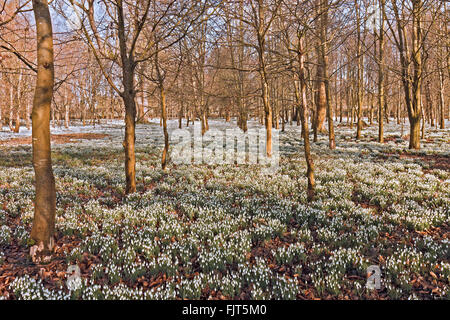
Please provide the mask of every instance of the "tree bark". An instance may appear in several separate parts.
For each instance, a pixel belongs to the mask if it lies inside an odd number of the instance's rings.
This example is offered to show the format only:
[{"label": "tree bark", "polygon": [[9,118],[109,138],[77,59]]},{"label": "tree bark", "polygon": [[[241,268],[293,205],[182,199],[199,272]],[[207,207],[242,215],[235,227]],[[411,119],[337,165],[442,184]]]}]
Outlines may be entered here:
[{"label": "tree bark", "polygon": [[445,115],[444,111],[445,107],[444,88],[444,79],[442,69],[440,69],[439,72],[439,92],[440,112],[440,129],[445,129]]},{"label": "tree bark", "polygon": [[399,12],[396,1],[392,1],[392,5],[396,21],[398,41],[395,41],[399,50],[401,69],[401,76],[405,97],[406,106],[410,123],[410,132],[409,149],[420,149],[420,120],[422,112],[421,99],[422,75],[423,71],[422,54],[422,48],[424,40],[421,27],[423,4],[422,0],[412,0],[412,26],[411,30],[412,36],[412,47],[409,51],[406,35],[406,30]]},{"label": "tree bark", "polygon": [[363,58],[362,49],[361,30],[361,26],[360,9],[357,0],[355,0],[355,5],[357,17],[357,62],[358,60],[357,67],[357,127],[356,140],[361,139],[362,123],[362,115],[363,93]]},{"label": "tree bark", "polygon": [[125,160],[126,190],[126,194],[136,193],[136,168],[135,145],[136,136],[135,133],[137,108],[135,99],[136,95],[134,79],[136,66],[131,52],[129,57],[127,50],[127,45],[123,5],[121,0],[117,7],[118,13],[118,33],[120,54],[122,65],[122,71],[123,91],[121,95],[124,102],[125,110],[125,136],[124,140]]},{"label": "tree bark", "polygon": [[311,150],[309,136],[308,116],[307,91],[304,62],[305,58],[304,55],[304,51],[303,36],[299,35],[298,53],[299,69],[299,76],[300,92],[297,84],[295,84],[295,92],[296,96],[297,104],[301,105],[301,110],[300,114],[301,122],[302,134],[304,141],[304,146],[305,158],[307,165],[307,170],[308,188],[307,193],[308,201],[312,201],[314,197],[315,189],[314,164],[311,154]]},{"label": "tree bark", "polygon": [[379,0],[380,9],[381,11],[380,22],[379,41],[378,64],[378,105],[379,103],[378,110],[378,122],[379,126],[378,135],[378,143],[384,143],[384,102],[385,104],[384,97],[384,30],[385,0]]},{"label": "tree bark", "polygon": [[126,87],[123,97],[124,102],[125,106],[125,136],[124,140],[125,160],[126,189],[126,194],[130,194],[136,192],[136,172],[135,143],[136,109],[135,98],[132,92],[129,92],[133,90]]},{"label": "tree bark", "polygon": [[32,117],[32,135],[33,163],[35,174],[36,193],[34,218],[31,233],[31,237],[37,244],[32,247],[30,252],[34,261],[46,260],[54,246],[54,235],[56,204],[56,196],[55,181],[52,168],[51,153],[50,128],[50,120],[51,104],[53,95],[54,73],[53,36],[51,18],[47,0],[33,0],[33,8],[36,24],[38,70],[33,104]]},{"label": "tree bark", "polygon": [[165,170],[167,165],[167,156],[169,148],[169,137],[167,127],[167,115],[166,100],[166,96],[164,86],[162,82],[161,81],[159,85],[160,93],[160,99],[162,119],[163,124],[164,142],[164,147],[161,160],[162,170]]},{"label": "tree bark", "polygon": [[[159,61],[159,55],[157,50],[155,57],[155,65],[157,77],[157,83],[160,93],[160,99],[161,115],[164,137],[164,147],[161,160],[162,170],[165,170],[167,165],[167,157],[169,149],[169,136],[167,128],[167,114],[166,99],[166,95],[164,85],[164,75],[161,71]],[[158,51],[158,46],[156,48]]]},{"label": "tree bark", "polygon": [[319,57],[319,61],[317,66],[316,75],[317,78],[316,83],[316,101],[315,124],[314,128],[315,132],[315,142],[317,139],[317,135],[320,133],[325,133],[326,131],[324,125],[327,110],[326,89],[324,78],[325,78],[324,73],[324,67],[322,58],[320,58],[321,54],[319,49],[317,53]]}]

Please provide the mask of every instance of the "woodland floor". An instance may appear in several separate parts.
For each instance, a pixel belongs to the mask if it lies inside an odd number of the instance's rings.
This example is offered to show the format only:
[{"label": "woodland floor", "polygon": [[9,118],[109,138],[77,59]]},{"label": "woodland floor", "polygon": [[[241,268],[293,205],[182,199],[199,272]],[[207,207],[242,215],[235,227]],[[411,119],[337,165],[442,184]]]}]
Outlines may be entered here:
[{"label": "woodland floor", "polygon": [[[343,124],[336,128],[337,149],[330,152],[327,146],[327,136],[322,136],[311,146],[316,169],[317,195],[312,204],[306,201],[305,163],[299,127],[286,125],[286,132],[280,132],[280,168],[270,174],[255,165],[177,165],[170,163],[165,173],[158,168],[163,143],[162,130],[158,124],[138,125],[136,146],[138,193],[124,197],[123,149],[122,144],[123,126],[118,122],[86,127],[57,128],[53,131],[53,162],[57,188],[57,243],[54,258],[50,264],[36,266],[28,257],[30,243],[29,236],[33,215],[34,177],[31,159],[30,133],[24,129],[19,136],[0,130],[0,298],[10,299],[450,299],[450,129],[427,128],[421,151],[408,150],[408,125],[396,125],[391,121],[386,127],[386,144],[376,143],[377,125],[364,128],[362,140],[354,141],[355,130]],[[366,289],[367,268],[370,264],[381,267],[382,286],[380,290]],[[82,280],[74,290],[67,289],[68,265],[79,265]],[[235,128],[234,124],[211,120],[210,127],[220,129]],[[169,121],[170,129],[176,129],[176,121]],[[250,127],[260,127],[252,122]]]}]

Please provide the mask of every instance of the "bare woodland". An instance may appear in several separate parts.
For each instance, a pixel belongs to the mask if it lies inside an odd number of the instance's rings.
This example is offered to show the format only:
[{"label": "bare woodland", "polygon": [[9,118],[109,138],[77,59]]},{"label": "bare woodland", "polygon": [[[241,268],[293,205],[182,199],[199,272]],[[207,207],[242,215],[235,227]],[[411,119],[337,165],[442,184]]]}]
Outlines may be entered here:
[{"label": "bare woodland", "polygon": [[251,118],[265,126],[267,157],[272,156],[272,130],[284,131],[289,126],[300,126],[304,145],[308,199],[313,202],[315,195],[315,164],[310,151],[320,136],[326,136],[329,149],[334,150],[340,141],[335,134],[336,126],[345,126],[353,129],[355,142],[362,138],[364,128],[375,125],[378,129],[378,143],[385,143],[384,125],[390,121],[409,124],[410,131],[406,133],[410,149],[419,150],[426,130],[445,129],[445,121],[450,120],[449,91],[450,68],[449,19],[448,2],[436,0],[181,0],[0,0],[0,127],[18,134],[23,127],[31,129],[36,198],[31,238],[36,242],[30,253],[34,261],[48,260],[54,245],[56,190],[52,167],[50,133],[52,127],[69,127],[73,122],[96,126],[111,120],[123,121],[125,130],[123,138],[125,194],[133,194],[137,191],[136,166],[136,125],[159,119],[164,138],[161,166],[163,170],[170,166],[168,121],[177,119],[179,128],[189,127],[199,120],[202,134],[209,131],[209,121],[217,119],[233,123],[246,133]]}]

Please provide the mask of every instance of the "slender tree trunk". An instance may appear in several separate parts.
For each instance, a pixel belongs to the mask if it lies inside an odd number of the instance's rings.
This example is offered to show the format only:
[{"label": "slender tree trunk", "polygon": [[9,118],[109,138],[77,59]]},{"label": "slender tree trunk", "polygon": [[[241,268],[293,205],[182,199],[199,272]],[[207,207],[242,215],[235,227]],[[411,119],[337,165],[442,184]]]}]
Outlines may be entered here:
[{"label": "slender tree trunk", "polygon": [[384,97],[384,30],[385,0],[379,0],[379,4],[381,12],[380,17],[380,28],[378,38],[379,42],[378,63],[378,143],[384,143],[384,102],[385,104]]},{"label": "slender tree trunk", "polygon": [[355,0],[355,5],[357,17],[356,21],[357,25],[357,85],[357,129],[356,138],[357,140],[361,139],[362,123],[362,115],[363,93],[363,57],[362,50],[361,29],[361,25],[360,8],[357,0]]},{"label": "slender tree trunk", "polygon": [[[20,124],[21,118],[20,120],[21,103],[21,99],[20,86],[21,80],[19,80],[19,84],[17,90],[17,104],[15,110],[15,121],[14,133],[19,133],[20,131]],[[21,79],[21,74],[20,77]]]},{"label": "slender tree trunk", "polygon": [[399,81],[398,87],[398,91],[397,98],[398,98],[397,105],[397,115],[398,113],[397,120],[397,124],[399,124],[401,123],[402,111],[401,96],[400,98],[401,89],[401,85]]},{"label": "slender tree trunk", "polygon": [[130,194],[136,192],[136,172],[135,143],[136,110],[135,99],[133,93],[129,94],[129,90],[132,91],[131,87],[125,89],[123,96],[125,107],[125,136],[124,140],[125,160],[126,189],[126,194]]},{"label": "slender tree trunk", "polygon": [[422,17],[421,12],[423,9],[421,0],[415,0],[413,3],[413,30],[412,34],[413,40],[413,79],[412,98],[409,104],[408,113],[410,120],[410,142],[409,149],[420,149],[420,120],[422,112],[421,86],[422,84],[422,59],[421,46],[422,40],[421,19]]},{"label": "slender tree trunk", "polygon": [[422,121],[421,134],[421,139],[424,139],[425,135],[425,131],[426,121],[424,114],[424,108],[420,109],[422,110],[422,118],[421,116]]},{"label": "slender tree trunk", "polygon": [[14,134],[15,133],[19,133],[20,131],[20,120],[21,122],[20,115],[20,107],[19,109],[20,104],[19,104],[16,111],[15,122]]},{"label": "slender tree trunk", "polygon": [[0,131],[4,130],[3,129],[3,107],[1,103],[0,105]]},{"label": "slender tree trunk", "polygon": [[[327,107],[326,88],[324,80],[325,76],[324,75],[324,70],[323,59],[319,58],[319,62],[317,66],[316,94],[316,103],[315,120],[314,133],[315,137],[314,141],[317,141],[317,134],[326,132],[324,125],[325,120],[327,111]],[[321,57],[321,53],[319,47],[317,51],[318,56]]]},{"label": "slender tree trunk", "polygon": [[353,129],[354,121],[354,114],[355,96],[354,84],[353,81],[354,80],[352,77],[352,81],[351,98],[350,115],[350,129]]},{"label": "slender tree trunk", "polygon": [[10,131],[14,132],[13,121],[13,117],[14,119],[13,113],[14,115],[14,98],[13,87],[11,84],[10,89],[10,99],[9,116],[9,120],[8,122]]},{"label": "slender tree trunk", "polygon": [[143,76],[140,83],[140,102],[138,112],[138,119],[140,123],[144,123],[146,122],[144,108],[145,98],[144,81]]},{"label": "slender tree trunk", "polygon": [[325,73],[324,50],[326,39],[326,33],[325,17],[328,9],[323,0],[317,0],[317,9],[316,13],[320,16],[317,20],[317,28],[319,32],[316,45],[317,67],[316,68],[316,83],[315,81],[316,93],[315,101],[316,105],[314,131],[314,140],[316,143],[318,134],[326,132],[324,125],[325,119],[327,115],[327,92],[325,81],[326,80]]},{"label": "slender tree trunk", "polygon": [[123,92],[120,93],[123,100],[125,109],[125,135],[123,144],[125,152],[126,194],[131,194],[136,192],[136,158],[135,154],[136,128],[136,115],[137,111],[136,104],[136,93],[134,79],[135,81],[135,71],[136,65],[134,60],[133,51],[128,54],[127,47],[125,21],[125,17],[123,9],[123,4],[121,0],[117,6],[118,35],[119,43],[120,55],[122,66],[122,72]]},{"label": "slender tree trunk", "polygon": [[332,150],[336,148],[335,139],[334,125],[333,120],[333,111],[331,103],[331,97],[329,79],[328,70],[327,72],[328,64],[328,57],[326,54],[323,60],[324,62],[324,70],[326,95],[327,107],[327,114],[328,128],[329,144],[329,148]]},{"label": "slender tree trunk", "polygon": [[17,103],[15,113],[15,124],[14,131],[15,133],[19,133],[20,129],[20,122],[21,104],[22,92],[21,92],[23,76],[22,71],[19,76],[18,84],[17,89],[17,96],[16,94]]},{"label": "slender tree trunk", "polygon": [[386,93],[385,95],[384,104],[384,116],[387,124],[389,124],[390,119],[388,118],[390,118],[391,110],[389,110],[387,101],[386,97]]},{"label": "slender tree trunk", "polygon": [[184,101],[181,101],[179,113],[178,118],[179,116],[178,123],[179,121],[179,126],[178,126],[180,130],[182,127],[182,123],[184,111]]},{"label": "slender tree trunk", "polygon": [[53,93],[54,77],[53,36],[51,18],[47,0],[33,0],[33,8],[36,24],[38,70],[33,104],[32,119],[32,133],[33,165],[35,173],[35,184],[36,188],[35,209],[33,224],[31,232],[31,237],[37,244],[31,248],[30,253],[34,261],[48,260],[48,256],[54,248],[54,236],[56,205],[56,194],[55,181],[52,168],[51,153],[50,130],[50,119],[51,105]]},{"label": "slender tree trunk", "polygon": [[268,157],[271,157],[272,153],[272,109],[270,104],[269,91],[268,85],[264,75],[263,77],[262,75],[262,88],[263,86],[262,94],[264,109],[265,118],[266,134],[266,153]]},{"label": "slender tree trunk", "polygon": [[[428,116],[431,127],[434,127],[435,125],[434,119],[433,104],[430,88],[430,83],[429,79],[426,83],[425,87],[425,91],[426,105],[428,110]],[[423,114],[422,112],[422,116],[423,118]]]},{"label": "slender tree trunk", "polygon": [[[28,101],[28,97],[26,100],[26,126],[27,130],[30,130],[31,129],[30,112],[30,106]],[[1,124],[0,125],[1,128]],[[1,123],[1,120],[0,122]]]},{"label": "slender tree trunk", "polygon": [[[321,74],[322,78],[320,79],[323,84],[323,89],[321,83],[320,90],[325,89],[325,93],[326,113],[328,125],[329,147],[332,150],[336,148],[333,118],[333,110],[332,106],[331,97],[330,78],[328,72],[328,41],[327,37],[328,27],[328,13],[329,9],[328,0],[321,0],[321,4],[322,8],[320,26],[320,47],[319,54],[320,52]],[[323,104],[323,97],[323,92],[319,92],[319,99]],[[319,129],[321,120],[319,115],[318,121]]]},{"label": "slender tree trunk", "polygon": [[304,59],[304,51],[303,36],[299,35],[298,53],[299,67],[299,76],[300,92],[297,84],[295,84],[295,89],[297,104],[301,105],[301,110],[300,114],[301,122],[302,133],[304,141],[304,146],[305,158],[307,165],[307,169],[308,189],[307,191],[308,201],[312,201],[314,197],[315,189],[314,164],[311,154],[311,150],[309,137],[308,114],[307,91],[305,75]]},{"label": "slender tree trunk", "polygon": [[65,106],[65,111],[64,124],[65,128],[69,128],[69,121],[70,123],[69,115],[70,117],[69,112],[69,106],[67,103]]},{"label": "slender tree trunk", "polygon": [[240,126],[243,131],[247,133],[248,127],[248,113],[245,102],[244,81],[244,77],[245,77],[243,69],[244,67],[244,30],[245,30],[243,22],[244,12],[244,0],[239,0],[239,13],[240,17],[239,22],[239,33],[238,56],[238,68],[239,66],[238,77],[239,81],[238,82],[239,98],[238,96],[239,101],[240,119]]},{"label": "slender tree trunk", "polygon": [[202,106],[201,109],[201,130],[203,136],[208,130],[207,119],[207,117],[206,106]]},{"label": "slender tree trunk", "polygon": [[[164,147],[161,160],[162,170],[165,170],[167,165],[167,157],[169,149],[169,136],[167,128],[167,114],[166,99],[166,95],[164,85],[164,76],[161,71],[159,63],[159,55],[157,52],[155,55],[155,63],[156,71],[158,79],[158,86],[160,93],[160,97],[161,115],[163,127],[164,139]],[[158,50],[158,45],[155,49]]]},{"label": "slender tree trunk", "polygon": [[445,129],[445,115],[444,111],[445,107],[444,88],[444,79],[442,69],[440,69],[439,72],[439,92],[440,112],[440,129]]},{"label": "slender tree trunk", "polygon": [[167,165],[167,156],[169,148],[169,137],[167,127],[167,115],[166,100],[166,96],[163,83],[160,80],[159,87],[160,91],[160,95],[161,111],[163,124],[164,142],[164,148],[163,150],[161,163],[162,165],[162,170],[165,170]]},{"label": "slender tree trunk", "polygon": [[272,107],[270,101],[270,90],[269,86],[267,68],[265,55],[266,31],[265,19],[266,19],[265,13],[265,9],[262,0],[258,1],[258,2],[258,13],[255,17],[255,22],[257,19],[256,35],[258,43],[257,51],[258,53],[259,67],[259,71],[261,83],[262,93],[261,91],[264,111],[264,116],[266,131],[266,151],[267,157],[272,157],[272,126],[273,122]]}]

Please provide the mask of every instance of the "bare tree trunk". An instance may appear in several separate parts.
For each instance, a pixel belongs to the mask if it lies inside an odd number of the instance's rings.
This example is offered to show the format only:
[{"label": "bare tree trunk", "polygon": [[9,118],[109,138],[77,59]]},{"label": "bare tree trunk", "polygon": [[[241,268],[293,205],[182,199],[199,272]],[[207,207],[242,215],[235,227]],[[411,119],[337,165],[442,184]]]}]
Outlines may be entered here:
[{"label": "bare tree trunk", "polygon": [[357,19],[356,21],[357,25],[357,61],[358,59],[357,68],[357,129],[356,138],[357,140],[361,139],[362,124],[362,120],[363,88],[362,89],[363,83],[363,57],[362,50],[361,29],[361,25],[360,8],[357,0],[355,0],[355,4]]},{"label": "bare tree trunk", "polygon": [[21,103],[22,93],[21,88],[22,90],[22,84],[23,76],[22,71],[19,76],[18,84],[16,93],[17,104],[15,110],[15,124],[14,131],[15,133],[19,133],[20,129],[20,123]]},{"label": "bare tree trunk", "polygon": [[264,108],[266,132],[266,153],[268,157],[271,157],[272,153],[272,109],[270,104],[269,91],[268,85],[265,76],[262,76],[262,88],[263,86],[262,95]]},{"label": "bare tree trunk", "polygon": [[380,23],[379,39],[378,72],[378,105],[379,103],[378,110],[378,120],[379,124],[378,137],[378,143],[384,143],[384,105],[385,101],[384,96],[384,27],[385,5],[385,0],[379,0],[380,10],[381,10]]},{"label": "bare tree trunk", "polygon": [[140,84],[140,104],[138,104],[138,117],[139,122],[144,123],[146,122],[145,117],[144,107],[145,99],[144,82],[144,78],[142,77]]},{"label": "bare tree trunk", "polygon": [[3,129],[3,106],[4,105],[0,104],[0,131],[4,130]]},{"label": "bare tree trunk", "polygon": [[182,123],[184,111],[184,101],[181,101],[180,106],[178,118],[179,126],[178,126],[180,130],[182,127]]},{"label": "bare tree trunk", "polygon": [[413,70],[414,72],[413,77],[412,100],[409,104],[408,113],[410,120],[411,129],[410,130],[410,142],[409,149],[420,149],[420,122],[422,107],[421,91],[422,77],[422,56],[421,49],[423,38],[422,40],[421,20],[422,16],[420,11],[423,10],[422,0],[415,0],[413,3],[413,30],[412,34],[413,38]]},{"label": "bare tree trunk", "polygon": [[279,128],[279,108],[278,89],[278,79],[275,79],[274,84],[273,86],[272,84],[273,89],[273,93],[272,98],[273,98],[271,106],[272,105],[273,107],[273,126],[277,131]]},{"label": "bare tree trunk", "polygon": [[128,57],[127,49],[125,23],[122,1],[120,4],[117,8],[118,12],[118,34],[121,60],[122,64],[122,71],[123,91],[121,95],[124,102],[125,110],[125,135],[123,144],[125,153],[125,164],[126,186],[126,194],[136,193],[136,166],[135,145],[136,135],[135,131],[136,125],[136,93],[134,86],[135,70],[136,66],[131,55]]},{"label": "bare tree trunk", "polygon": [[254,10],[255,25],[258,44],[257,48],[259,64],[259,71],[261,83],[265,125],[266,129],[266,153],[268,157],[272,157],[272,123],[273,125],[272,107],[270,101],[270,92],[265,54],[266,34],[268,27],[265,23],[266,15],[264,5],[262,0],[258,0],[258,8]]},{"label": "bare tree trunk", "polygon": [[186,115],[186,127],[189,127],[190,119],[190,114],[189,110],[187,110]]},{"label": "bare tree trunk", "polygon": [[163,122],[164,144],[164,148],[163,150],[161,163],[162,165],[162,169],[165,170],[167,165],[167,156],[169,148],[169,137],[167,127],[167,114],[166,101],[166,97],[163,83],[161,82],[159,85],[160,92],[162,120]]},{"label": "bare tree trunk", "polygon": [[326,88],[324,80],[325,76],[324,75],[324,69],[323,60],[321,56],[320,50],[318,46],[317,52],[319,61],[317,66],[316,81],[316,106],[315,117],[314,134],[315,138],[314,141],[317,141],[317,134],[326,132],[324,125],[325,120],[327,111],[327,107]]},{"label": "bare tree trunk", "polygon": [[206,106],[202,106],[201,111],[201,130],[203,136],[208,130],[207,115]]},{"label": "bare tree trunk", "polygon": [[[430,89],[430,83],[429,79],[426,83],[425,88],[425,94],[427,110],[428,115],[428,119],[430,123],[431,127],[433,127],[435,126],[434,117],[433,103],[431,94]],[[424,112],[422,112],[422,117],[424,117]]]},{"label": "bare tree trunk", "polygon": [[[161,160],[162,170],[165,170],[167,165],[167,156],[169,149],[169,136],[167,128],[167,118],[166,97],[164,85],[164,76],[161,71],[159,63],[159,56],[158,51],[155,55],[155,63],[158,85],[160,91],[160,95],[161,117],[163,126],[164,140],[164,147]],[[158,45],[155,49],[158,50]]]},{"label": "bare tree trunk", "polygon": [[303,36],[299,35],[298,53],[299,67],[299,73],[300,93],[297,84],[295,84],[295,92],[298,105],[301,104],[301,110],[300,114],[301,122],[302,133],[304,141],[305,158],[307,165],[307,170],[308,188],[307,193],[308,197],[308,201],[312,201],[314,197],[315,189],[314,164],[311,154],[311,150],[309,136],[308,116],[307,91],[305,75],[304,60],[304,51]]},{"label": "bare tree trunk", "polygon": [[440,129],[445,129],[445,118],[444,111],[445,107],[444,88],[444,79],[442,69],[440,69],[439,72],[439,92],[440,112]]},{"label": "bare tree trunk", "polygon": [[70,114],[69,105],[67,101],[66,102],[64,108],[65,114],[64,121],[64,125],[66,129],[69,128],[70,117],[69,112]]},{"label": "bare tree trunk", "polygon": [[[27,130],[30,130],[31,129],[30,112],[30,106],[28,100],[28,99],[27,97],[26,104],[26,126]],[[1,124],[1,120],[0,122]]]},{"label": "bare tree trunk", "polygon": [[318,131],[323,126],[322,115],[320,114],[323,102],[324,97],[325,99],[325,107],[328,125],[329,147],[331,149],[336,149],[333,118],[333,112],[331,98],[331,94],[330,81],[328,71],[328,47],[327,43],[328,41],[327,37],[328,27],[328,13],[329,9],[328,0],[320,0],[321,9],[320,24],[320,44],[318,53],[320,57],[319,56],[320,71],[318,71],[319,79],[319,90],[318,97],[319,105],[317,123]]},{"label": "bare tree trunk", "polygon": [[136,192],[136,180],[135,178],[136,174],[135,169],[136,165],[135,152],[135,135],[136,113],[136,107],[134,97],[132,94],[125,92],[123,98],[125,106],[125,136],[124,140],[125,160],[126,189],[126,193],[129,194]]},{"label": "bare tree trunk", "polygon": [[9,115],[9,120],[8,122],[10,131],[14,132],[13,121],[14,115],[13,117],[14,111],[14,97],[13,90],[13,86],[11,83],[10,90],[10,98]]},{"label": "bare tree trunk", "polygon": [[31,237],[37,244],[31,248],[30,253],[34,261],[47,260],[54,246],[54,235],[56,204],[56,196],[55,181],[52,168],[51,153],[50,130],[50,119],[51,105],[53,93],[54,77],[53,36],[51,18],[47,0],[33,0],[33,8],[36,24],[38,70],[33,104],[32,121],[32,133],[33,163],[35,174],[36,191],[34,220],[31,232]]},{"label": "bare tree trunk", "polygon": [[354,114],[355,96],[355,89],[354,72],[352,68],[350,79],[351,79],[350,90],[350,103],[349,107],[350,117],[350,129],[353,129],[354,121]]},{"label": "bare tree trunk", "polygon": [[239,26],[239,34],[238,57],[238,68],[239,66],[238,77],[239,81],[238,82],[239,98],[240,125],[241,129],[246,133],[248,129],[248,112],[245,104],[244,89],[244,70],[243,72],[244,64],[244,27],[243,23],[244,9],[244,0],[239,0],[239,13],[240,17]]},{"label": "bare tree trunk", "polygon": [[424,139],[425,133],[426,120],[424,114],[424,108],[420,109],[422,110],[422,122],[421,135],[421,139]]},{"label": "bare tree trunk", "polygon": [[86,126],[86,106],[84,100],[82,103],[82,125],[85,126]]},{"label": "bare tree trunk", "polygon": [[[423,36],[421,26],[423,4],[423,0],[412,0],[412,26],[411,30],[412,36],[412,47],[409,51],[405,26],[402,22],[397,4],[394,0],[392,4],[396,21],[398,41],[396,43],[400,53],[401,75],[405,95],[405,99],[410,125],[409,149],[420,149],[420,121],[422,112],[421,101],[422,71],[423,73],[422,54]],[[407,57],[407,53],[412,55]]]},{"label": "bare tree trunk", "polygon": [[20,115],[20,103],[17,107],[16,113],[15,116],[15,122],[14,133],[19,133],[20,131],[20,120],[21,122]]}]

